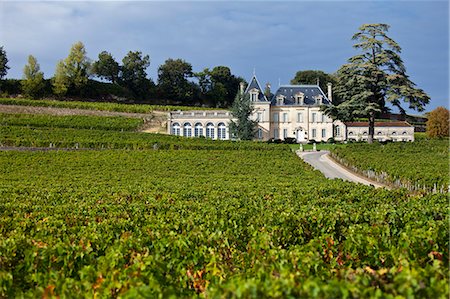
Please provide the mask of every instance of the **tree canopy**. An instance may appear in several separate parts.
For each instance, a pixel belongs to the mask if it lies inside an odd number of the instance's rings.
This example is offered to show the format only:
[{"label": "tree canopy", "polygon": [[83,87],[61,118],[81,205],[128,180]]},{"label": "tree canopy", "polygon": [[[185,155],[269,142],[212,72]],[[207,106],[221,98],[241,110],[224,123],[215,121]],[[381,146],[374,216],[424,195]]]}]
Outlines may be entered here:
[{"label": "tree canopy", "polygon": [[23,92],[28,96],[32,98],[37,98],[42,96],[44,87],[45,87],[44,76],[43,72],[40,71],[40,66],[37,61],[35,57],[29,54],[28,60],[28,64],[24,66],[23,75],[23,80],[21,81]]},{"label": "tree canopy", "polygon": [[192,101],[194,93],[193,84],[187,79],[193,77],[192,66],[191,64],[181,59],[174,59],[168,58],[158,69],[158,86],[161,93],[166,97],[183,102],[188,104]]},{"label": "tree canopy", "polygon": [[326,73],[320,70],[305,70],[303,71],[298,71],[295,76],[291,81],[291,84],[312,84],[316,85],[319,80],[319,85],[322,90],[326,93],[327,91],[327,83],[332,83],[334,86],[336,83],[336,79],[333,75],[329,74]]},{"label": "tree canopy", "polygon": [[388,24],[363,24],[352,38],[355,42],[354,47],[362,52],[348,59],[348,63],[341,66],[337,73],[337,83],[333,93],[342,99],[342,103],[332,105],[323,109],[326,113],[333,117],[348,120],[356,116],[369,118],[369,143],[373,143],[375,116],[388,110],[386,103],[388,102],[399,109],[401,113],[405,113],[402,102],[407,103],[409,109],[415,109],[421,112],[429,101],[429,96],[421,89],[416,88],[414,83],[410,80],[406,73],[406,69],[400,56],[401,50],[400,46],[386,34],[389,28]]},{"label": "tree canopy", "polygon": [[145,99],[148,95],[153,85],[153,82],[147,78],[147,69],[150,65],[150,59],[149,55],[144,55],[144,57],[140,51],[129,51],[127,55],[123,58],[122,63],[120,78],[119,80],[120,84],[130,90],[137,98],[141,99]]},{"label": "tree canopy", "polygon": [[54,93],[61,96],[68,92],[79,95],[83,93],[84,88],[87,84],[91,65],[90,60],[86,54],[86,50],[82,42],[78,42],[73,45],[67,58],[58,62],[53,83]]},{"label": "tree canopy", "polygon": [[449,131],[449,110],[444,107],[439,107],[434,110],[428,114],[428,120],[426,124],[426,133],[429,138],[436,138],[449,137],[450,132]]},{"label": "tree canopy", "polygon": [[118,62],[116,62],[112,55],[106,51],[102,51],[98,56],[98,60],[93,63],[92,68],[92,73],[101,78],[109,81],[113,83],[117,82],[119,75],[120,67]]},{"label": "tree canopy", "polygon": [[3,48],[3,46],[0,46],[0,79],[4,79],[2,78],[5,77],[9,68],[10,67],[6,64],[8,63],[8,59],[6,53],[6,52]]}]

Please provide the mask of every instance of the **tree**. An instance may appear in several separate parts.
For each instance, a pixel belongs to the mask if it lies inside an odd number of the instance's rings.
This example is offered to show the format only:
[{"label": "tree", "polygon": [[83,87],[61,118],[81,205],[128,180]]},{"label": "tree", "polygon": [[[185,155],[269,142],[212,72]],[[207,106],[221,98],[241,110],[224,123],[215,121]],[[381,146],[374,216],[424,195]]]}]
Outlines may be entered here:
[{"label": "tree", "polygon": [[333,117],[339,117],[344,121],[356,116],[369,118],[369,127],[368,142],[373,143],[375,117],[378,113],[387,111],[386,101],[399,109],[401,113],[406,113],[400,102],[402,101],[409,104],[409,109],[416,109],[423,112],[424,107],[429,101],[429,97],[422,89],[418,89],[406,74],[406,69],[400,56],[401,48],[396,42],[386,35],[390,25],[384,24],[366,24],[361,26],[352,39],[356,41],[354,48],[361,50],[361,54],[352,57],[337,72],[338,81],[333,93],[342,99],[342,103],[329,106],[324,109],[325,113]]},{"label": "tree", "polygon": [[319,80],[319,85],[322,90],[326,93],[327,91],[327,84],[331,82],[334,86],[336,83],[336,78],[332,75],[326,73],[320,70],[306,70],[304,71],[298,71],[295,76],[291,81],[291,84],[311,84],[315,85]]},{"label": "tree", "polygon": [[213,106],[224,107],[229,107],[233,104],[234,96],[238,91],[240,82],[244,80],[231,74],[231,70],[225,66],[217,66],[210,70],[207,68],[201,72],[193,74],[198,80],[200,89],[203,97]]},{"label": "tree", "polygon": [[54,92],[58,95],[64,95],[68,92],[79,94],[83,93],[83,88],[87,85],[90,68],[90,61],[86,54],[85,48],[82,42],[78,42],[73,45],[67,58],[58,62],[53,83]]},{"label": "tree", "polygon": [[[0,81],[5,77],[9,68],[8,64],[7,66],[8,61],[7,57],[6,52],[3,48],[3,46],[0,46]],[[0,83],[0,92],[1,90],[1,81]]]},{"label": "tree", "polygon": [[116,83],[119,75],[120,67],[118,62],[116,62],[112,55],[106,51],[102,51],[98,56],[98,60],[93,63],[92,68],[92,72],[97,76],[103,79],[110,81],[114,84]]},{"label": "tree", "polygon": [[181,101],[183,103],[190,103],[193,98],[193,88],[192,84],[187,80],[193,76],[192,68],[191,64],[181,59],[167,59],[158,69],[158,87],[165,98]]},{"label": "tree", "polygon": [[449,137],[449,110],[444,107],[439,107],[434,110],[428,114],[428,120],[426,124],[426,133],[429,138],[436,138]]},{"label": "tree", "polygon": [[127,55],[123,58],[122,63],[121,74],[119,80],[120,84],[125,87],[129,89],[137,98],[141,99],[145,99],[148,95],[152,86],[152,82],[147,78],[147,74],[146,70],[150,65],[150,60],[149,55],[142,56],[142,53],[139,51],[129,51]]},{"label": "tree", "polygon": [[240,140],[252,140],[256,134],[256,130],[257,122],[250,119],[253,110],[253,106],[251,102],[248,94],[243,94],[239,92],[236,96],[233,104],[231,108],[231,114],[237,121],[231,120],[230,125],[230,129],[231,135]]},{"label": "tree", "polygon": [[23,80],[21,81],[23,92],[28,96],[32,98],[37,98],[41,96],[43,92],[44,86],[45,88],[44,76],[43,72],[40,71],[40,67],[35,57],[29,54],[28,60],[28,64],[24,66],[23,75]]},{"label": "tree", "polygon": [[57,64],[56,68],[55,75],[52,81],[54,94],[58,96],[64,96],[67,92],[70,84],[69,79],[66,73],[66,68],[63,60],[60,60]]}]

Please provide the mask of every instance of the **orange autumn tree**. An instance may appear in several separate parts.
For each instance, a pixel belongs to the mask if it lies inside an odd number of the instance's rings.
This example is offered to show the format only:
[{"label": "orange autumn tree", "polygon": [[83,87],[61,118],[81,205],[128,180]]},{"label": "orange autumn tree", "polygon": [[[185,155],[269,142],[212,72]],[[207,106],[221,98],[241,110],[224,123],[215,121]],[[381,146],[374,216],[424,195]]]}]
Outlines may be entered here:
[{"label": "orange autumn tree", "polygon": [[429,113],[428,118],[426,125],[426,131],[427,137],[432,138],[440,138],[449,136],[449,110],[444,107],[439,107]]}]

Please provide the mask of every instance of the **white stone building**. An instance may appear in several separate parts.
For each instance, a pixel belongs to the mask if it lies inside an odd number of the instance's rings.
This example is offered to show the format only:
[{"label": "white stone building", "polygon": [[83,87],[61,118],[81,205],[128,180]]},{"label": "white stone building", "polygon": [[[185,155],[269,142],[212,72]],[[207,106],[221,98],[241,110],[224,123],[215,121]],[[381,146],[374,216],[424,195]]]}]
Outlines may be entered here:
[{"label": "white stone building", "polygon": [[[334,121],[320,110],[320,106],[330,104],[332,100],[332,87],[329,82],[326,95],[318,85],[281,85],[271,99],[267,99],[263,92],[256,76],[254,75],[246,89],[241,83],[241,92],[248,93],[254,107],[252,118],[257,121],[258,125],[255,139],[261,140],[295,138],[297,142],[302,143],[313,141],[326,141],[332,137],[338,141],[344,141],[350,138],[356,140],[364,140],[368,130],[368,126],[361,123],[344,123],[338,120]],[[168,118],[168,134],[190,137],[198,137],[203,136],[207,138],[227,140],[232,138],[228,128],[231,118],[230,112],[226,110],[206,110],[204,111],[180,111],[170,112]],[[409,141],[414,141],[414,128],[406,123],[395,122],[391,127],[388,123],[376,124],[375,138],[380,140]]]}]

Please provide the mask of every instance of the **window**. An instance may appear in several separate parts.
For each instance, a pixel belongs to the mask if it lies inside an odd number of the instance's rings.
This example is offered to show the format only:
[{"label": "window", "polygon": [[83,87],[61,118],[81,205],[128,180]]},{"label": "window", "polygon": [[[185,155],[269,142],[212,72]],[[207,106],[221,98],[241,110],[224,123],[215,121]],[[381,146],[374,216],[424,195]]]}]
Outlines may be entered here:
[{"label": "window", "polygon": [[178,136],[180,136],[180,124],[178,123],[174,123],[172,126],[172,134]]},{"label": "window", "polygon": [[348,134],[349,136],[353,135],[353,132],[351,130]]},{"label": "window", "polygon": [[257,98],[258,94],[256,93],[252,93],[251,96],[251,100],[253,101],[257,101]]},{"label": "window", "polygon": [[363,135],[366,136],[367,134],[366,130],[365,132],[364,130]]},{"label": "window", "polygon": [[288,130],[287,129],[283,129],[283,139],[285,139],[289,136],[287,136],[288,134]]},{"label": "window", "polygon": [[321,116],[321,122],[325,122],[326,121],[325,116],[326,115],[322,113]]},{"label": "window", "polygon": [[226,140],[226,125],[223,123],[219,123],[218,128],[218,139],[224,140],[225,138]]},{"label": "window", "polygon": [[273,113],[273,122],[277,122],[275,123],[279,122],[279,114],[277,113]]},{"label": "window", "polygon": [[263,132],[261,128],[259,128],[257,134],[258,132],[258,139],[261,140],[262,140],[263,136]]},{"label": "window", "polygon": [[396,135],[398,134],[394,131],[393,133],[392,131],[392,135]]},{"label": "window", "polygon": [[192,137],[192,127],[190,123],[185,123],[183,127],[183,136],[188,137]]},{"label": "window", "polygon": [[263,120],[262,112],[258,112],[257,114],[257,118],[256,121],[260,122],[261,121]]},{"label": "window", "polygon": [[383,132],[379,131],[378,130],[377,135],[382,135],[382,133]]},{"label": "window", "polygon": [[194,132],[194,136],[197,137],[203,136],[203,127],[201,123],[196,123],[195,125]]},{"label": "window", "polygon": [[288,122],[288,113],[283,113],[283,121],[284,123]]},{"label": "window", "polygon": [[312,113],[312,122],[316,122],[316,114],[318,113]]},{"label": "window", "polygon": [[303,123],[303,114],[302,112],[298,112],[297,115],[297,122],[299,123]]},{"label": "window", "polygon": [[325,138],[326,136],[326,129],[322,129],[322,138]]},{"label": "window", "polygon": [[274,139],[279,139],[279,130],[278,129],[274,129]]},{"label": "window", "polygon": [[405,131],[401,134],[403,135],[407,135],[407,132]]},{"label": "window", "polygon": [[341,135],[341,130],[340,126],[336,126],[335,129],[336,133],[336,137],[342,136]]},{"label": "window", "polygon": [[312,129],[312,138],[316,138],[316,129]]},{"label": "window", "polygon": [[212,123],[208,123],[206,127],[206,138],[209,138],[214,139],[214,125]]}]

